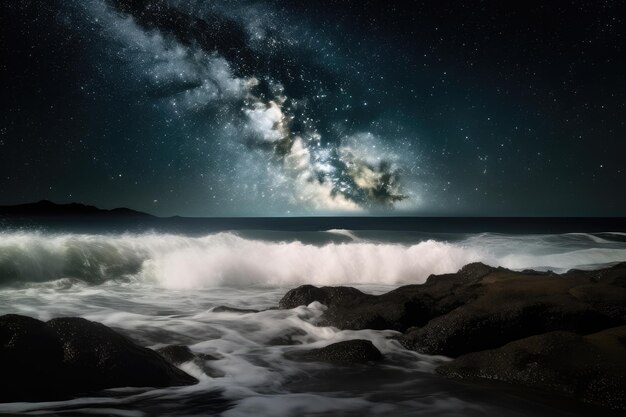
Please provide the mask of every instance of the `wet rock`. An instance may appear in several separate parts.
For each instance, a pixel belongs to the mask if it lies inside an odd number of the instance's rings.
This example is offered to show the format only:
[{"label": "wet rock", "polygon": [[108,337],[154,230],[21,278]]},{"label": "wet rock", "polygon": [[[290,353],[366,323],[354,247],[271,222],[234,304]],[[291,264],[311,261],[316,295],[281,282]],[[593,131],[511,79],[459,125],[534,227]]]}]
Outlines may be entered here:
[{"label": "wet rock", "polygon": [[603,283],[596,283],[575,287],[569,290],[569,294],[581,301],[588,304],[598,311],[614,319],[622,322],[626,322],[626,288],[621,287],[616,285],[612,285]]},{"label": "wet rock", "polygon": [[81,318],[68,317],[54,319],[47,322],[47,326],[56,333],[64,352],[64,366],[68,369],[80,386],[92,390],[110,387],[131,386],[153,386],[160,387],[176,385],[188,385],[198,382],[193,378],[177,368],[172,366],[159,355],[151,350],[137,345],[128,338],[99,323],[93,322]]},{"label": "wet rock", "polygon": [[[458,275],[466,279],[470,279],[472,280],[479,279],[499,269],[479,262],[475,262],[466,265],[461,268],[456,275]],[[436,278],[436,276],[432,276],[430,277]]]},{"label": "wet rock", "polygon": [[404,286],[378,296],[364,294],[357,290],[344,287],[323,287],[303,286],[288,292],[280,303],[282,309],[317,301],[328,305],[319,323],[345,329],[390,329],[407,333],[399,338],[405,347],[425,353],[455,356],[470,352],[497,347],[517,339],[556,330],[564,330],[585,334],[626,323],[626,288],[620,286],[626,274],[626,263],[597,271],[572,271],[561,275],[531,271],[517,272],[501,268],[495,268],[479,263],[474,263],[465,266],[456,273],[430,276],[424,284]]},{"label": "wet rock", "polygon": [[575,398],[584,402],[619,411],[626,411],[626,326],[621,326],[585,336],[570,332],[552,332],[525,338],[495,349],[466,354],[438,368],[437,372],[451,378],[469,381],[499,381],[557,393]]},{"label": "wet rock", "polygon": [[226,306],[217,306],[211,310],[212,312],[221,313],[219,312],[238,313],[242,314],[253,313],[257,313],[261,310],[237,308]]},{"label": "wet rock", "polygon": [[373,296],[365,294],[355,288],[349,287],[323,287],[319,288],[311,285],[303,285],[287,292],[279,302],[279,308],[284,309],[289,309],[304,305],[308,305],[313,302],[317,301],[329,307],[335,305],[346,306],[355,304],[359,304],[366,301]]},{"label": "wet rock", "polygon": [[343,329],[388,329],[402,331],[415,326],[422,326],[434,317],[446,313],[476,297],[476,288],[481,277],[497,269],[475,262],[466,266],[456,274],[448,274],[437,276],[431,276],[423,285],[408,285],[378,296],[365,294],[351,287],[316,287],[309,285],[299,287],[288,292],[279,303],[279,308],[291,308],[317,301],[328,307],[320,324],[333,326]]},{"label": "wet rock", "polygon": [[424,300],[406,294],[396,293],[390,293],[380,296],[369,295],[350,287],[316,287],[309,285],[304,285],[288,292],[279,303],[279,308],[291,308],[317,301],[328,307],[323,316],[323,320],[320,324],[333,326],[343,329],[393,329],[400,330],[410,326],[412,321],[407,321],[407,317],[420,317],[428,310],[423,307]]},{"label": "wet rock", "polygon": [[198,359],[205,361],[219,360],[220,358],[214,355],[194,352],[187,346],[183,345],[170,345],[163,347],[156,350],[158,353],[171,363],[175,365],[180,365],[180,364]]},{"label": "wet rock", "polygon": [[430,354],[441,354],[454,357],[465,353],[498,347],[512,341],[533,335],[559,330],[572,331],[581,335],[624,324],[623,308],[626,304],[626,295],[622,288],[610,284],[615,272],[626,275],[626,269],[612,271],[611,276],[598,280],[597,272],[572,271],[562,275],[540,275],[510,271],[500,267],[483,276],[470,287],[465,285],[455,290],[472,292],[467,301],[445,314],[438,315],[419,328],[406,333],[400,340],[408,348]]},{"label": "wet rock", "polygon": [[180,365],[187,362],[192,362],[202,370],[207,375],[213,377],[219,377],[224,376],[224,373],[216,369],[205,363],[208,361],[218,360],[218,357],[208,354],[192,352],[188,346],[182,345],[171,345],[155,350],[168,361],[174,365]]},{"label": "wet rock", "polygon": [[359,339],[355,339],[336,343],[330,345],[322,348],[303,351],[298,351],[290,352],[285,356],[289,359],[303,361],[316,361],[347,365],[364,363],[381,360],[383,357],[380,351],[373,345],[371,341]]},{"label": "wet rock", "polygon": [[412,326],[423,325],[430,319],[433,307],[431,301],[424,297],[416,296],[406,296],[402,294],[373,299],[368,302],[348,307],[344,306],[337,306],[329,307],[324,313],[320,324],[333,326],[342,329],[367,329],[384,330],[389,329],[403,331]]},{"label": "wet rock", "polygon": [[82,393],[101,390],[107,388],[132,386],[137,387],[151,386],[158,387],[195,384],[197,380],[169,363],[154,351],[139,346],[126,337],[101,324],[78,318],[57,318],[46,323],[27,317],[15,315],[0,316],[0,365],[3,376],[0,388],[0,401],[36,401],[68,398]]},{"label": "wet rock", "polygon": [[64,391],[58,386],[59,378],[55,378],[62,372],[63,351],[60,343],[55,334],[48,328],[44,322],[28,317],[12,314],[0,316],[0,371],[2,375],[0,379],[0,402],[19,401],[27,401],[39,398],[54,398],[60,396]]},{"label": "wet rock", "polygon": [[[439,369],[442,374],[464,380],[495,380],[554,392],[579,398],[588,403],[623,411],[626,393],[626,263],[594,271],[572,270],[562,274],[547,272],[525,271],[520,272],[474,263],[464,267],[456,273],[430,276],[424,284],[404,286],[377,297],[344,288],[302,286],[287,294],[280,304],[283,309],[316,301],[328,305],[320,320],[320,325],[331,325],[343,329],[394,329],[405,333],[398,338],[405,347],[425,353],[459,357]],[[321,360],[331,354],[318,350],[290,354],[303,360]]]},{"label": "wet rock", "polygon": [[429,354],[437,354],[454,357],[466,353],[500,346],[514,340],[555,330],[568,330],[583,334],[613,326],[619,323],[588,305],[564,296],[543,297],[539,299],[523,298],[513,300],[500,293],[498,302],[487,296],[470,304],[462,306],[445,315],[435,318],[422,327],[407,333],[399,339],[406,348]]},{"label": "wet rock", "polygon": [[167,360],[174,365],[179,365],[186,362],[194,360],[196,356],[190,349],[188,346],[182,345],[170,345],[165,347],[157,349],[156,351]]}]

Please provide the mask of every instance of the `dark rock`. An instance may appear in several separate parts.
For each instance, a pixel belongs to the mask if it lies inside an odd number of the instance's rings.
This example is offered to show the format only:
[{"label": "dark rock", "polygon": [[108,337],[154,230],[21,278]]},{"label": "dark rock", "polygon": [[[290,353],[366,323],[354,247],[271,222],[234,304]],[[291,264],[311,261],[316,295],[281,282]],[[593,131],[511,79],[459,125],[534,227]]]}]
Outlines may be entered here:
[{"label": "dark rock", "polygon": [[566,330],[584,334],[626,323],[626,289],[620,285],[626,274],[626,263],[597,271],[571,271],[561,275],[531,271],[517,272],[501,268],[495,268],[479,263],[465,265],[458,273],[430,276],[423,285],[407,285],[378,296],[364,294],[357,290],[344,287],[323,287],[303,286],[288,292],[279,304],[283,309],[318,301],[327,306],[320,323],[344,329],[390,329],[407,333],[399,338],[405,347],[426,353],[456,356],[469,352],[497,347],[517,339],[556,330]]},{"label": "dark rock", "polygon": [[362,302],[372,297],[354,288],[348,287],[323,287],[319,288],[311,285],[304,285],[288,291],[279,303],[279,308],[284,309],[289,309],[304,305],[308,305],[313,302],[317,301],[327,306],[339,305],[344,306]]},{"label": "dark rock", "polygon": [[[304,286],[288,292],[279,305],[286,308],[318,301],[327,306],[319,323],[346,329],[391,329],[406,332],[399,339],[407,348],[426,353],[460,357],[438,370],[445,375],[466,380],[495,380],[554,392],[579,398],[588,403],[621,411],[625,411],[626,381],[626,263],[594,271],[572,270],[564,274],[530,271],[518,272],[477,263],[464,266],[458,273],[430,276],[424,284],[404,286],[376,297],[343,287],[336,288]],[[303,360],[324,360],[332,362],[332,354],[325,351],[331,347],[305,352],[293,352],[287,356]]]},{"label": "dark rock", "polygon": [[61,374],[62,370],[63,352],[61,345],[54,332],[49,329],[44,322],[28,317],[12,314],[0,316],[0,368],[2,375],[0,379],[0,402],[19,401],[30,401],[36,399],[53,398],[58,397],[64,392],[58,385],[59,379],[54,377]]},{"label": "dark rock", "polygon": [[45,323],[28,317],[13,315],[0,316],[0,362],[3,375],[0,391],[0,401],[36,401],[68,398],[83,393],[107,388],[133,386],[138,387],[150,386],[158,387],[195,384],[197,380],[169,363],[154,351],[136,345],[129,339],[101,324],[78,318],[58,318]]},{"label": "dark rock", "polygon": [[226,306],[218,306],[214,308],[210,311],[218,313],[222,312],[235,313],[247,314],[248,313],[258,313],[259,311],[260,310],[250,309],[245,309]]},{"label": "dark rock", "polygon": [[428,298],[416,296],[408,297],[403,294],[396,294],[385,297],[374,298],[367,302],[348,307],[336,305],[328,308],[324,313],[320,324],[333,326],[342,329],[370,329],[381,330],[390,329],[402,331],[412,326],[423,325],[430,319],[433,308],[432,302]]},{"label": "dark rock", "polygon": [[368,340],[355,339],[336,343],[330,345],[322,348],[303,351],[296,351],[287,353],[286,356],[290,360],[327,362],[337,364],[358,364],[381,360],[383,357],[380,351]]},{"label": "dark rock", "polygon": [[517,300],[508,300],[504,295],[500,295],[501,300],[496,301],[486,297],[475,302],[458,308],[448,314],[435,318],[423,327],[408,333],[400,338],[401,343],[408,348],[429,354],[438,354],[455,357],[461,354],[496,347],[518,339],[555,330],[568,330],[583,334],[613,326],[620,323],[585,304],[562,296],[547,297],[537,300],[522,297]]},{"label": "dark rock", "polygon": [[182,345],[171,345],[155,350],[168,361],[174,365],[180,365],[180,364],[194,360],[196,356],[190,349],[188,346]]},{"label": "dark rock", "polygon": [[308,284],[289,291],[279,302],[279,308],[291,308],[317,301],[329,307],[324,313],[322,325],[329,325],[345,329],[391,329],[402,330],[413,323],[406,320],[407,317],[419,317],[428,310],[423,304],[428,301],[402,293],[393,292],[380,296],[369,295],[350,287],[315,287]]},{"label": "dark rock", "polygon": [[206,364],[206,361],[218,360],[219,358],[210,354],[196,353],[192,352],[188,346],[182,345],[171,345],[157,349],[156,351],[163,356],[166,360],[174,365],[179,365],[188,362],[192,362],[198,366],[206,375],[213,377],[220,377],[225,375],[223,373]]},{"label": "dark rock", "polygon": [[86,390],[96,390],[104,388],[126,386],[151,386],[160,387],[176,385],[188,385],[198,382],[193,378],[177,368],[172,366],[159,355],[151,350],[137,345],[126,337],[99,323],[92,322],[81,318],[68,317],[54,319],[47,322],[47,326],[55,332],[61,343],[64,353],[64,364],[73,376],[73,380]]},{"label": "dark rock", "polygon": [[554,275],[556,274],[552,271],[538,271],[529,269],[525,269],[521,271],[522,274],[529,275],[534,275],[545,276]]},{"label": "dark rock", "polygon": [[626,325],[585,336],[581,336],[571,332],[552,332],[534,336],[516,341],[496,349],[466,354],[438,368],[438,372],[451,378],[472,381],[499,381],[557,393],[575,398],[584,402],[619,411],[626,411]]},{"label": "dark rock", "polygon": [[435,317],[448,312],[474,298],[479,279],[496,269],[480,263],[466,265],[459,273],[429,277],[424,285],[408,285],[378,296],[369,295],[349,287],[317,287],[306,285],[289,291],[279,303],[279,308],[291,308],[317,301],[328,307],[323,316],[322,324],[334,326],[343,329],[389,329],[403,331],[414,326],[422,326]]},{"label": "dark rock", "polygon": [[460,275],[468,279],[479,279],[498,269],[484,264],[479,262],[474,262],[464,266],[458,271],[458,275]]},{"label": "dark rock", "polygon": [[160,354],[167,360],[175,365],[178,365],[190,361],[197,359],[200,359],[205,361],[216,360],[221,359],[216,356],[210,354],[200,353],[196,353],[192,352],[188,346],[182,345],[170,345],[155,350]]},{"label": "dark rock", "polygon": [[579,286],[570,289],[569,294],[581,301],[588,304],[605,315],[621,322],[626,322],[626,288],[614,285],[605,284],[603,281],[599,283]]},{"label": "dark rock", "polygon": [[[408,348],[430,354],[441,354],[454,357],[465,353],[497,347],[518,339],[551,331],[564,330],[584,334],[624,324],[624,318],[617,306],[626,306],[626,296],[621,288],[610,285],[605,280],[595,281],[588,272],[576,271],[560,275],[537,275],[498,269],[484,276],[472,286],[459,287],[455,291],[468,291],[473,294],[462,304],[445,314],[438,315],[420,328],[404,335],[400,340]],[[614,296],[609,297],[608,292],[614,292]],[[594,297],[595,292],[603,295]]]}]

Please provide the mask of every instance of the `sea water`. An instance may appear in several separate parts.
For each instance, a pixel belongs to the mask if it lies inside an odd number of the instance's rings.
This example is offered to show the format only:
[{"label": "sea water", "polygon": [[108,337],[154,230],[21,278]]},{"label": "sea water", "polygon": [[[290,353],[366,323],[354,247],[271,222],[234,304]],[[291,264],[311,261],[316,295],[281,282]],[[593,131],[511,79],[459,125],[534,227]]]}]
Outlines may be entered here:
[{"label": "sea water", "polygon": [[[449,358],[423,355],[405,349],[394,338],[396,331],[350,331],[317,325],[325,307],[318,303],[289,310],[274,309],[286,291],[301,284],[354,286],[366,292],[379,294],[405,284],[421,284],[432,274],[454,272],[470,261],[519,270],[534,269],[562,272],[572,268],[593,269],[626,260],[626,233],[505,234],[491,233],[432,233],[335,229],[326,231],[229,231],[201,234],[144,231],[137,233],[87,233],[27,230],[0,231],[0,314],[17,313],[45,320],[62,316],[78,316],[103,323],[125,334],[144,346],[156,348],[171,344],[187,344],[194,352],[210,354],[219,358],[202,366],[189,362],[180,367],[201,381],[195,386],[159,389],[141,388],[119,388],[68,401],[57,402],[0,404],[0,414],[147,416],[158,415],[289,416],[320,415],[519,416],[579,415],[576,410],[557,409],[498,387],[477,387],[446,380],[433,371]],[[285,358],[286,352],[322,347],[335,342],[357,338],[370,340],[386,356],[382,363],[347,367],[318,363],[295,362]],[[261,310],[257,313],[214,312],[216,306]]]}]

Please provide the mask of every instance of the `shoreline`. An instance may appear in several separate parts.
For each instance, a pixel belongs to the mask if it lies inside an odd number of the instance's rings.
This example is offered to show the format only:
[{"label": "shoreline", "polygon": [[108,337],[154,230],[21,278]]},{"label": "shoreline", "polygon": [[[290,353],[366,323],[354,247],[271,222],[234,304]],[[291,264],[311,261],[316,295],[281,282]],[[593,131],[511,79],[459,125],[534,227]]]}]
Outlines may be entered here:
[{"label": "shoreline", "polygon": [[329,307],[322,316],[322,324],[350,330],[364,329],[395,330],[403,334],[397,338],[406,348],[420,353],[452,357],[452,361],[437,368],[437,372],[450,378],[467,382],[497,381],[527,388],[545,390],[613,410],[626,411],[626,293],[626,263],[591,271],[573,270],[560,274],[528,270],[518,272],[476,263],[465,266],[455,274],[433,275],[423,284],[407,285],[377,296],[366,294],[352,287],[316,287],[305,285],[289,291],[278,304],[282,309],[317,301]]},{"label": "shoreline", "polygon": [[[384,294],[372,295],[350,287],[316,287],[305,285],[286,291],[277,308],[260,311],[236,304],[236,300],[229,300],[232,306],[214,306],[205,313],[207,322],[225,317],[245,328],[253,322],[263,322],[273,314],[289,317],[302,314],[307,326],[327,326],[346,331],[341,338],[303,345],[306,335],[298,328],[288,328],[271,338],[267,336],[266,347],[279,346],[282,360],[306,367],[325,362],[332,369],[351,370],[356,380],[360,368],[384,382],[385,373],[378,369],[396,360],[367,341],[356,336],[348,337],[351,331],[379,330],[389,343],[403,346],[409,352],[449,356],[451,361],[437,364],[437,374],[444,380],[455,381],[483,398],[488,397],[484,392],[518,393],[532,403],[550,404],[560,410],[600,410],[607,415],[623,411],[626,403],[622,395],[626,373],[626,263],[589,271],[572,270],[562,274],[532,271],[514,271],[475,263],[464,266],[457,273],[430,276],[425,283],[400,286]],[[217,365],[224,357],[211,351],[191,349],[184,343],[180,346],[163,346],[156,351],[175,369],[189,371],[191,365],[210,377],[221,378],[224,374]],[[94,347],[80,341],[91,333],[107,339],[118,332],[96,323],[86,324],[71,332],[79,357],[92,357]],[[26,343],[12,353],[23,354],[22,363],[32,361],[31,347],[43,348],[44,352],[36,355],[43,365],[66,367],[65,359],[51,365],[46,363],[48,345],[38,346],[38,339],[26,338]],[[0,357],[6,358],[7,340],[16,340],[16,326],[1,323],[9,316],[0,316]],[[18,367],[4,379],[16,386],[23,369]],[[178,380],[193,384],[195,374],[178,375]],[[115,383],[107,387],[132,386],[127,380],[114,378]],[[159,367],[171,375],[172,369],[155,358],[148,363],[160,363]],[[111,360],[123,368],[127,361],[123,355]],[[69,390],[60,397],[81,397],[80,392]],[[61,344],[66,343],[64,336],[52,336],[44,331],[50,340],[61,337]],[[154,346],[155,338],[150,342],[141,339],[140,345]],[[32,388],[32,382],[26,379],[23,386],[25,390]],[[121,329],[121,333],[135,338],[134,332]],[[74,372],[92,368],[79,365]],[[108,386],[91,386],[97,391]],[[161,379],[159,385],[173,385]],[[41,321],[35,328],[47,325]],[[76,386],[75,380],[66,386]],[[151,385],[148,379],[141,384]]]}]

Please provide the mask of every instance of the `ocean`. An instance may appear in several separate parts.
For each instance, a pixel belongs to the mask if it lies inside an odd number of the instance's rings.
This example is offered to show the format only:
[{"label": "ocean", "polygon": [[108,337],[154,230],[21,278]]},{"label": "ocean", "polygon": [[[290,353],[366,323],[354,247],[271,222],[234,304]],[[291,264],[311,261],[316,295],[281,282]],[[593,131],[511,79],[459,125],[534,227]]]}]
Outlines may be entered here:
[{"label": "ocean", "polygon": [[[316,325],[325,307],[318,303],[289,310],[274,309],[287,290],[303,284],[353,286],[365,292],[379,294],[407,284],[422,284],[430,275],[454,272],[472,261],[518,270],[531,269],[563,272],[573,268],[593,269],[626,260],[626,234],[621,230],[561,230],[572,225],[565,221],[558,232],[542,233],[540,221],[531,232],[506,231],[502,224],[474,221],[440,223],[392,223],[386,226],[362,219],[346,229],[344,222],[325,219],[308,223],[273,220],[269,223],[238,223],[171,220],[160,224],[129,220],[91,226],[85,223],[58,220],[33,224],[5,224],[0,231],[0,314],[17,313],[45,320],[62,316],[78,316],[105,324],[125,334],[144,346],[156,348],[172,344],[186,344],[194,351],[214,355],[208,370],[190,362],[181,367],[201,381],[195,386],[159,389],[125,388],[108,390],[85,398],[57,402],[0,404],[0,414],[143,416],[162,415],[285,416],[320,415],[519,416],[582,416],[580,410],[552,405],[549,398],[533,399],[500,386],[488,387],[471,386],[447,380],[433,372],[437,365],[449,359],[405,350],[393,337],[398,332],[369,330],[351,331]],[[285,358],[287,352],[318,347],[353,338],[370,340],[387,358],[381,364],[346,367],[316,363],[295,362]],[[245,313],[213,311],[218,305],[259,311]],[[595,224],[591,229],[611,225]]]}]

